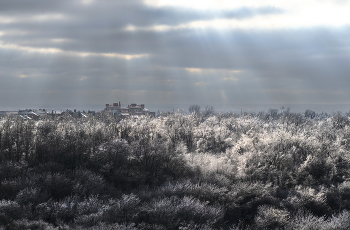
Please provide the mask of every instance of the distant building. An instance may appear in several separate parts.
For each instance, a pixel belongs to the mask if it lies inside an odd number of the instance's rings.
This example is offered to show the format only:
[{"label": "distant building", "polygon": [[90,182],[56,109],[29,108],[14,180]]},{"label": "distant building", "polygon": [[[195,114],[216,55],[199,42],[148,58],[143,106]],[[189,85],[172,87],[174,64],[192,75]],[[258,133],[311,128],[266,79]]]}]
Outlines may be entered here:
[{"label": "distant building", "polygon": [[105,112],[111,114],[115,116],[129,116],[129,108],[121,106],[120,102],[118,103],[113,103],[112,105],[108,104],[106,104]]},{"label": "distant building", "polygon": [[19,115],[25,118],[26,119],[30,118],[31,119],[35,120],[39,120],[40,116],[40,115],[34,112],[32,111],[34,110],[20,110],[18,111],[18,115]]},{"label": "distant building", "polygon": [[38,120],[40,117],[41,116],[33,112],[30,112],[26,114],[26,116],[34,120]]},{"label": "distant building", "polygon": [[66,109],[68,110],[61,112],[60,116],[61,115],[67,117],[82,118],[87,118],[88,116],[86,114],[79,111],[75,111],[77,110],[75,108],[74,111]]},{"label": "distant building", "polygon": [[40,110],[36,110],[32,111],[35,112],[37,114],[41,117],[46,117],[48,115],[48,111],[47,113],[46,109],[38,109]]},{"label": "distant building", "polygon": [[107,103],[104,111],[115,116],[121,117],[126,116],[135,116],[144,115],[149,113],[148,109],[146,109],[144,104],[136,105],[138,104],[133,104],[129,105],[126,107],[121,106],[121,105],[120,101],[119,103],[108,104]]},{"label": "distant building", "polygon": [[143,104],[139,105],[135,104],[130,104],[132,105],[128,105],[129,110],[129,114],[132,115],[143,115],[149,110],[145,109],[145,105]]}]

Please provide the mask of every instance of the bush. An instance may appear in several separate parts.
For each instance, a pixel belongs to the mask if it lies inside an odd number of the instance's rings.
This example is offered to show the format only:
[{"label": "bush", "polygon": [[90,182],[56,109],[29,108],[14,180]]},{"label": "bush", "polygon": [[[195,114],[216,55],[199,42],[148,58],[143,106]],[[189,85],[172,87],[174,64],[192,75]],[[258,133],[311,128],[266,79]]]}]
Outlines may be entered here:
[{"label": "bush", "polygon": [[102,222],[109,224],[118,223],[127,223],[131,224],[137,219],[139,212],[139,206],[140,200],[134,193],[129,195],[123,195],[121,199],[117,200],[111,199],[106,202],[101,201],[98,197],[93,196],[88,199],[78,203],[77,208],[77,216],[74,221],[76,225],[85,227],[89,227],[94,226]]},{"label": "bush", "polygon": [[5,226],[13,221],[21,218],[23,213],[21,208],[19,204],[17,202],[8,200],[1,200],[0,203],[0,224],[1,222],[2,226]]},{"label": "bush", "polygon": [[329,219],[328,224],[328,228],[331,229],[344,230],[349,228],[350,224],[350,215],[349,211],[345,210],[344,211],[340,213],[337,215],[333,215],[332,218]]},{"label": "bush", "polygon": [[222,221],[224,214],[224,210],[219,207],[213,207],[208,205],[208,202],[200,202],[199,200],[192,197],[187,197],[179,198],[172,196],[173,197],[155,200],[147,205],[143,206],[141,220],[150,223],[155,223],[163,225],[168,229],[179,229],[179,227],[184,225],[181,223],[191,223],[199,225],[206,224],[213,226],[218,223]]},{"label": "bush", "polygon": [[300,184],[303,184],[307,186],[313,185],[322,184],[331,180],[332,173],[332,169],[333,167],[330,161],[327,161],[327,157],[322,154],[317,155],[319,156],[315,156],[309,155],[306,160],[300,167],[298,171],[298,176],[297,180],[298,180]]},{"label": "bush", "polygon": [[108,204],[104,208],[103,218],[104,222],[109,223],[116,223],[114,222],[123,223],[132,223],[138,217],[139,213],[139,205],[141,201],[137,196],[133,194],[127,195],[124,194],[121,199],[117,200],[118,201],[113,200],[109,200]]},{"label": "bush", "polygon": [[72,192],[77,196],[83,197],[87,197],[91,195],[95,195],[104,194],[107,196],[114,193],[113,191],[114,189],[106,183],[105,179],[100,175],[87,170],[79,169],[74,174],[74,185],[72,189]]},{"label": "bush", "polygon": [[256,224],[259,228],[266,229],[273,229],[282,228],[288,223],[289,217],[289,213],[288,211],[279,209],[272,206],[267,205],[263,205],[258,207],[258,211],[256,217],[255,215],[255,220]]},{"label": "bush", "polygon": [[326,196],[326,192],[324,188],[323,187],[316,189],[318,190],[308,187],[297,186],[295,191],[291,191],[286,200],[288,202],[292,205],[293,209],[297,210],[300,209],[304,209],[309,211],[314,215],[321,217],[319,216],[330,216],[331,214],[331,210],[327,203]]},{"label": "bush", "polygon": [[344,116],[339,112],[335,114],[332,118],[332,123],[334,128],[337,129],[342,129],[346,126],[350,124],[350,122],[349,118]]},{"label": "bush", "polygon": [[73,192],[73,188],[74,184],[72,180],[67,175],[60,173],[55,173],[51,174],[45,174],[45,176],[43,179],[43,188],[47,190],[52,198],[56,200],[57,200],[70,196]]},{"label": "bush", "polygon": [[9,230],[10,229],[31,229],[43,230],[56,229],[54,226],[48,223],[41,220],[36,220],[38,221],[33,220],[29,220],[23,219],[22,220],[18,220],[14,221],[10,224],[7,226]]},{"label": "bush", "polygon": [[55,202],[51,200],[45,203],[40,204],[36,207],[36,211],[41,219],[49,222],[50,223],[56,224],[60,222],[67,223],[72,223],[74,219],[78,213],[77,212],[78,198],[73,196],[68,196],[70,197],[67,197],[61,201],[57,202]]},{"label": "bush", "polygon": [[[136,229],[135,224],[123,224],[113,223],[115,224],[98,223],[98,224],[94,226],[89,228],[78,226],[74,227],[77,229],[79,229],[86,230],[84,229],[91,230],[103,230],[107,229],[124,230],[138,230],[139,228],[137,228]],[[157,230],[155,227],[154,230]],[[145,229],[143,228],[141,228],[141,229]]]},{"label": "bush", "polygon": [[309,212],[302,209],[300,209],[291,221],[287,224],[286,229],[289,230],[310,230],[323,229],[324,225],[325,227],[325,222],[323,218],[321,217],[316,217],[314,216]]},{"label": "bush", "polygon": [[276,193],[277,187],[272,186],[271,183],[265,185],[261,183],[257,182],[253,183],[245,182],[241,182],[234,185],[230,188],[230,191],[227,195],[227,201],[225,205],[226,209],[226,213],[225,220],[235,223],[242,221],[251,225],[258,210],[258,207],[262,205],[278,205],[279,201],[276,197]]},{"label": "bush", "polygon": [[5,180],[1,182],[0,197],[1,199],[5,199],[14,200],[19,191],[20,191],[25,188],[26,185],[24,180],[21,178],[14,178],[16,179],[6,180]]},{"label": "bush", "polygon": [[224,187],[220,187],[214,184],[203,183],[199,184],[198,183],[194,184],[189,181],[182,182],[172,183],[169,182],[160,187],[153,193],[153,197],[157,196],[158,197],[162,196],[165,197],[175,196],[180,197],[188,196],[196,198],[202,201],[207,201],[213,204],[219,204],[221,205],[227,203],[227,195],[228,189]]},{"label": "bush", "polygon": [[98,224],[103,223],[103,213],[99,212],[95,213],[93,213],[85,215],[82,215],[75,218],[74,222],[76,226],[83,227],[83,229],[85,229],[89,227],[97,226]]},{"label": "bush", "polygon": [[334,215],[328,219],[326,219],[323,217],[316,217],[311,214],[307,211],[300,209],[294,217],[285,227],[286,230],[295,230],[299,229],[306,230],[313,230],[317,229],[322,230],[345,230],[349,229],[350,223],[350,215],[348,211],[342,211],[344,212],[337,214],[339,215]]},{"label": "bush", "polygon": [[26,205],[31,204],[35,206],[40,203],[42,203],[46,201],[49,197],[49,195],[45,192],[43,192],[39,189],[41,188],[29,188],[27,187],[19,192],[16,197],[15,200],[21,205]]},{"label": "bush", "polygon": [[0,165],[0,177],[3,181],[5,179],[9,180],[20,177],[21,176],[25,173],[28,168],[28,166],[26,162],[12,162],[8,161],[1,164]]}]

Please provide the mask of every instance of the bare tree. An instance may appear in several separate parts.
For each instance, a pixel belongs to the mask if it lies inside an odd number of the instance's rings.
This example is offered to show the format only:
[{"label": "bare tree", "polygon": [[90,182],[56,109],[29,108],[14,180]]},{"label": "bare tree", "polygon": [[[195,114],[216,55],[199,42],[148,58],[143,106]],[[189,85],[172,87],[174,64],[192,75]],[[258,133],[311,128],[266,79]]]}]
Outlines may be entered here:
[{"label": "bare tree", "polygon": [[204,112],[203,113],[204,118],[205,117],[209,117],[214,114],[214,110],[213,106],[211,106],[207,105],[205,108]]},{"label": "bare tree", "polygon": [[189,108],[189,112],[191,113],[195,113],[197,115],[201,114],[200,113],[200,109],[201,109],[199,105],[191,105]]}]

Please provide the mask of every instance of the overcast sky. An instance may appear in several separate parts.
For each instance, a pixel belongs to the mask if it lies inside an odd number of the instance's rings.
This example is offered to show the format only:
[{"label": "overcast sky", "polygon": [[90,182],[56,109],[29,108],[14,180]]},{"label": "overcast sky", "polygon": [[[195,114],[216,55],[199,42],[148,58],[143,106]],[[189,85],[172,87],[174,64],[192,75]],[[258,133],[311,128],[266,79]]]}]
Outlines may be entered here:
[{"label": "overcast sky", "polygon": [[0,0],[0,110],[26,108],[84,108],[103,109],[106,103],[120,102],[124,104],[136,103],[153,104],[203,104],[214,105],[251,104],[336,104],[350,103],[350,0],[247,0],[243,1],[221,0],[63,0],[56,1],[42,0]]}]

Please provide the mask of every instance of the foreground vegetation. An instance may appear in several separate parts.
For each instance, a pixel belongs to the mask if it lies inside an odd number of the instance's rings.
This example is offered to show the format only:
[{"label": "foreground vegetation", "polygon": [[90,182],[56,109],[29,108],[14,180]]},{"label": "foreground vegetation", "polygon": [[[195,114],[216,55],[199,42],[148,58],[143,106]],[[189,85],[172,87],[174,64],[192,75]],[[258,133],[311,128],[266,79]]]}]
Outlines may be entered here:
[{"label": "foreground vegetation", "polygon": [[0,226],[7,229],[44,229],[53,228],[70,229],[273,229],[348,229],[350,223],[350,124],[348,116],[338,113],[332,115],[320,114],[308,110],[303,114],[272,110],[255,114],[214,114],[208,110],[202,113],[197,110],[190,115],[178,114],[164,114],[156,118],[145,117],[120,120],[101,114],[85,119],[49,118],[37,122],[5,117],[0,120]]}]

